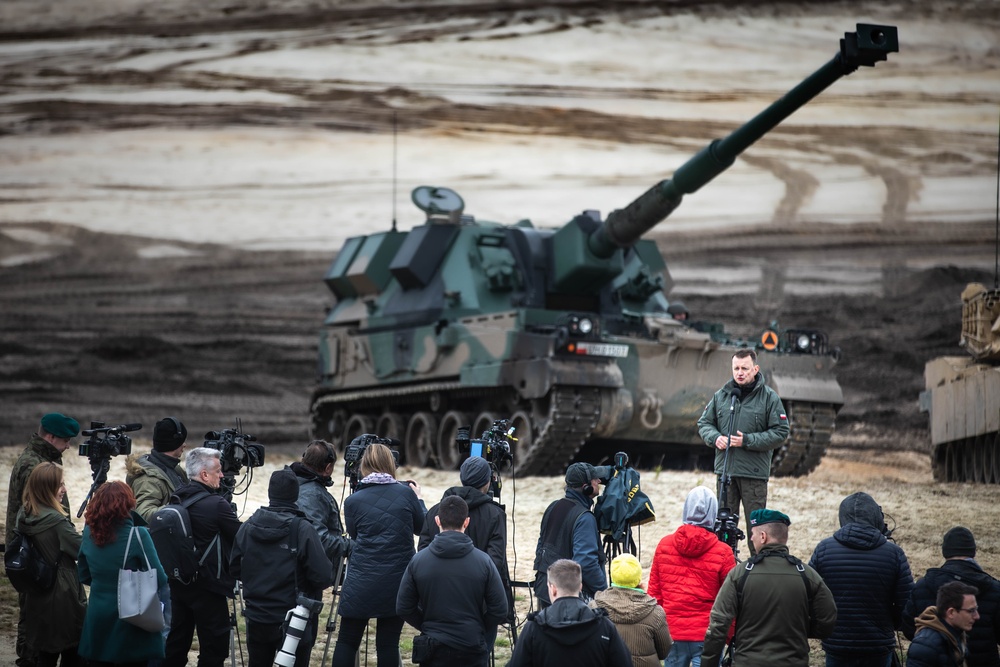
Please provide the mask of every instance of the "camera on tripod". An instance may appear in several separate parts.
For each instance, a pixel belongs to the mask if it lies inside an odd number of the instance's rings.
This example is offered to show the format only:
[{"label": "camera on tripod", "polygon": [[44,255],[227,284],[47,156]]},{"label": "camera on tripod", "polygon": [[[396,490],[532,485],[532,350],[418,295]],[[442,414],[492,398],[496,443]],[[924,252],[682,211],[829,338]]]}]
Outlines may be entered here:
[{"label": "camera on tripod", "polygon": [[495,469],[513,461],[509,440],[513,440],[514,427],[509,427],[509,422],[505,419],[494,420],[490,428],[484,431],[479,439],[472,439],[470,436],[471,426],[460,426],[455,438],[461,452],[469,451],[470,457],[479,456],[486,459]]},{"label": "camera on tripod", "polygon": [[400,457],[397,448],[400,443],[393,439],[380,437],[374,434],[367,433],[355,437],[347,446],[344,453],[345,469],[345,477],[349,478],[352,491],[356,489],[359,481],[360,463],[366,449],[372,443],[382,444],[390,448],[396,468],[400,465]]},{"label": "camera on tripod", "polygon": [[745,538],[745,533],[739,528],[739,516],[727,507],[723,507],[718,510],[715,523],[713,529],[719,540],[728,545],[733,551],[735,556],[738,552],[738,543]]},{"label": "camera on tripod", "polygon": [[243,467],[253,468],[262,466],[264,462],[264,445],[255,442],[256,437],[242,431],[241,423],[237,420],[236,428],[217,431],[210,431],[205,434],[204,447],[218,450],[221,454],[220,459],[224,475],[232,475],[239,472]]},{"label": "camera on tripod", "polygon": [[92,421],[90,429],[84,430],[80,434],[90,437],[79,445],[79,455],[86,456],[92,460],[105,459],[122,454],[130,454],[132,447],[132,439],[124,433],[141,429],[142,425],[138,423],[124,424],[107,427],[104,422]]}]

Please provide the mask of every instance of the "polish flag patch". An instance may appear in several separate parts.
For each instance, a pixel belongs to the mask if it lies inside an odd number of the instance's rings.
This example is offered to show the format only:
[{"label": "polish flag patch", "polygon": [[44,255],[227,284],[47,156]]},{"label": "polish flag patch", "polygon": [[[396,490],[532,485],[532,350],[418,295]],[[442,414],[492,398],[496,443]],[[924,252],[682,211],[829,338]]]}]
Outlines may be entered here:
[{"label": "polish flag patch", "polygon": [[787,418],[786,414],[780,414],[779,419],[782,420],[787,420]]}]

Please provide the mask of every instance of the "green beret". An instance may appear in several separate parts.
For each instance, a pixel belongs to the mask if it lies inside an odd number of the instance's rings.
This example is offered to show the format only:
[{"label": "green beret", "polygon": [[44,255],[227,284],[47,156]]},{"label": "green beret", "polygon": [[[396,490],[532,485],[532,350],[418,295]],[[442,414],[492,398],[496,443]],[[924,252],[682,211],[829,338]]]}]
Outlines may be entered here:
[{"label": "green beret", "polygon": [[786,525],[790,525],[790,520],[788,516],[783,513],[770,509],[758,509],[751,512],[750,519],[751,526],[758,526],[770,523],[782,523]]},{"label": "green beret", "polygon": [[65,439],[75,437],[79,434],[80,430],[79,423],[75,420],[69,417],[59,413],[47,413],[41,419],[41,427],[48,433],[54,436]]}]

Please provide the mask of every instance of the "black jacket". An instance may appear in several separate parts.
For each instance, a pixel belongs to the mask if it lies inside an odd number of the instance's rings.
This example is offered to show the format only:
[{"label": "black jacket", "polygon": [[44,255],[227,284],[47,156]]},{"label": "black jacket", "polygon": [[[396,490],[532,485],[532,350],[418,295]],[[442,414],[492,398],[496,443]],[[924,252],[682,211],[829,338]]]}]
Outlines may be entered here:
[{"label": "black jacket", "polygon": [[459,531],[448,530],[435,536],[429,547],[412,558],[403,576],[396,602],[396,611],[405,621],[427,635],[453,648],[461,650],[486,650],[485,633],[487,626],[494,627],[505,620],[507,615],[507,597],[498,572],[491,559],[476,547],[468,536]]},{"label": "black jacket", "polygon": [[1000,667],[1000,656],[998,652],[998,640],[1000,636],[1000,583],[986,572],[972,559],[953,559],[945,561],[941,567],[929,569],[924,577],[915,584],[910,599],[904,608],[903,629],[905,636],[912,640],[914,636],[914,618],[927,607],[935,604],[937,592],[942,585],[951,581],[961,581],[976,587],[978,591],[976,598],[980,616],[969,634],[968,642],[969,654],[967,662],[969,667]]},{"label": "black jacket", "polygon": [[631,655],[604,609],[591,609],[581,599],[574,597],[563,597],[555,600],[549,608],[529,615],[508,667],[632,667],[633,663]]},{"label": "black jacket", "polygon": [[906,556],[901,548],[886,539],[880,529],[884,524],[882,510],[868,494],[858,493],[847,497],[841,505],[841,528],[818,544],[809,563],[821,576],[833,594],[837,609],[837,621],[833,633],[821,643],[825,651],[839,655],[888,655],[896,645],[895,630],[900,627],[903,608],[909,598],[913,580]]},{"label": "black jacket", "polygon": [[348,533],[355,542],[349,559],[340,601],[339,614],[353,618],[387,618],[396,616],[396,598],[404,571],[415,552],[413,536],[419,534],[424,522],[425,508],[412,489],[401,483],[394,482],[387,484],[359,484],[356,491],[344,501],[345,520]]},{"label": "black jacket", "polygon": [[[230,573],[243,582],[243,592],[246,605],[245,616],[254,622],[280,624],[289,610],[295,607],[298,591],[314,600],[322,598],[323,589],[331,585],[333,580],[331,564],[315,530],[298,508],[273,506],[260,508],[242,525],[237,534],[230,561]],[[297,534],[297,553],[293,556],[290,551],[292,547],[291,531],[295,526]]]},{"label": "black jacket", "polygon": [[345,535],[340,516],[340,511],[336,501],[327,489],[332,483],[331,479],[320,475],[300,462],[294,462],[288,467],[296,476],[299,486],[299,492],[297,504],[316,530],[323,545],[327,556],[335,568],[339,565],[340,558],[350,554],[351,542]]},{"label": "black jacket", "polygon": [[[504,587],[509,592],[510,586],[506,550],[507,544],[506,515],[502,506],[494,501],[492,497],[474,487],[460,486],[447,489],[441,499],[454,495],[461,497],[468,504],[470,522],[465,534],[470,538],[474,546],[488,555],[496,567]],[[418,543],[418,551],[425,549],[440,531],[435,521],[441,503],[437,503],[428,510]],[[509,612],[513,610],[513,597],[508,595]],[[508,618],[513,618],[509,613]]]},{"label": "black jacket", "polygon": [[206,490],[214,494],[196,502],[188,508],[194,542],[199,554],[203,553],[216,536],[220,537],[220,548],[213,548],[200,569],[198,578],[191,586],[232,598],[234,595],[235,579],[229,572],[229,561],[233,542],[241,524],[230,504],[215,490],[195,480],[178,488],[173,495],[182,500]]},{"label": "black jacket", "polygon": [[919,616],[917,622],[919,626],[907,652],[906,667],[963,667],[966,663],[964,658],[968,656],[964,633],[943,622],[937,615],[934,606],[926,608]]}]

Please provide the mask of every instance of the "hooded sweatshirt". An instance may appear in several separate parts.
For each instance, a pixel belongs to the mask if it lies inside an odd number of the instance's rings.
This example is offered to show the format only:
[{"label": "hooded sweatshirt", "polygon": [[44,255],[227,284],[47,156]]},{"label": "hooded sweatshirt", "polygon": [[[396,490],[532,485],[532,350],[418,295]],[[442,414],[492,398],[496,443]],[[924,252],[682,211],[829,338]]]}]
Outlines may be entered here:
[{"label": "hooded sweatshirt", "polygon": [[822,642],[825,651],[839,655],[887,655],[895,646],[895,630],[901,627],[903,609],[909,597],[914,582],[904,551],[884,536],[885,525],[882,510],[870,495],[859,491],[842,500],[839,511],[840,529],[817,545],[809,564],[821,575],[834,596],[838,611],[836,627],[831,635]]},{"label": "hooded sweatshirt", "polygon": [[569,664],[575,667],[633,667],[631,655],[604,609],[591,609],[579,597],[560,597],[544,610],[530,615],[507,667],[564,667]]},{"label": "hooded sweatshirt", "polygon": [[716,596],[727,574],[737,564],[732,550],[711,531],[716,518],[717,502],[714,493],[706,487],[698,487],[689,493],[684,508],[683,525],[674,533],[663,538],[657,547],[650,571],[648,593],[655,598],[665,612],[671,636],[674,641],[686,641],[703,642],[709,623],[709,616]]},{"label": "hooded sweatshirt", "polygon": [[597,607],[605,609],[632,655],[635,667],[659,667],[660,663],[667,655],[673,642],[668,629],[664,611],[653,597],[649,596],[642,589],[621,587],[613,584],[612,588],[598,592],[595,596],[595,603]]}]

